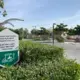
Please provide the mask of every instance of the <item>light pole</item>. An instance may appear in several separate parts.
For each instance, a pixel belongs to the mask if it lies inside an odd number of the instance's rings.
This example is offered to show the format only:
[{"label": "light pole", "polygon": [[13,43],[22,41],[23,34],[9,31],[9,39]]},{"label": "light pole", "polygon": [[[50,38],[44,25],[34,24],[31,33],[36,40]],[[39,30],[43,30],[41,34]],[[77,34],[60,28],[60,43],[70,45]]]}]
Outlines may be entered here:
[{"label": "light pole", "polygon": [[53,23],[53,27],[52,34],[53,44],[54,46],[54,27],[56,24],[57,23]]}]

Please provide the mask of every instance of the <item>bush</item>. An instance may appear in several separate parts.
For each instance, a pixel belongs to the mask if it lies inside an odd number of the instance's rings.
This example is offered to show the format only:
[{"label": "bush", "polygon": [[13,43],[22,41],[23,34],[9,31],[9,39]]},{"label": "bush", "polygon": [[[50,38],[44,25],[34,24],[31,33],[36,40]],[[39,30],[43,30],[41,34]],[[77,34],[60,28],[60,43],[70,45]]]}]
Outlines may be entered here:
[{"label": "bush", "polygon": [[35,43],[30,42],[28,41],[29,42],[24,41],[20,41],[20,46],[21,58],[21,62],[15,66],[9,67],[4,68],[0,69],[0,80],[79,80],[80,78],[80,65],[75,62],[75,61],[65,59],[63,55],[63,50],[64,49],[53,46],[51,46]]},{"label": "bush", "polygon": [[35,41],[39,41],[42,40],[38,37],[34,37],[33,40]]},{"label": "bush", "polygon": [[44,40],[49,40],[49,35],[41,35],[41,39]]},{"label": "bush", "polygon": [[49,36],[47,35],[42,35],[34,37],[33,36],[33,40],[37,41],[44,40],[42,41],[46,40],[49,40]]},{"label": "bush", "polygon": [[48,61],[45,62],[37,63],[37,65],[26,65],[26,63],[21,64],[20,66],[12,67],[4,68],[0,70],[0,74],[1,72],[0,76],[0,80],[79,80],[80,78],[80,74],[79,76],[80,72],[79,73],[80,69],[80,66],[76,63],[72,61],[64,61],[60,62],[54,61],[55,62],[50,61],[46,62]]},{"label": "bush", "polygon": [[60,35],[59,37],[56,37],[56,40],[59,42],[64,42],[64,37],[63,39]]},{"label": "bush", "polygon": [[25,42],[21,41],[20,44],[21,58],[22,61],[26,61],[27,63],[31,63],[35,62],[35,63],[39,61],[49,60],[53,61],[51,60],[59,60],[63,58],[63,49],[58,47],[45,45],[37,43],[27,42]]}]

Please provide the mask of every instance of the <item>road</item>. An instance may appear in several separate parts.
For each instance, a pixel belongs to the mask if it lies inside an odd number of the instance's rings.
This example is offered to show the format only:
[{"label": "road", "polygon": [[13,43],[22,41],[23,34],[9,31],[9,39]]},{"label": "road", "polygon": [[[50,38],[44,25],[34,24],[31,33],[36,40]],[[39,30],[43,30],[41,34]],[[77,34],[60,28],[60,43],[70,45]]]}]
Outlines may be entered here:
[{"label": "road", "polygon": [[80,43],[73,43],[70,42],[66,43],[58,43],[54,45],[64,48],[65,52],[65,55],[64,56],[71,59],[76,59],[77,62],[80,63]]}]

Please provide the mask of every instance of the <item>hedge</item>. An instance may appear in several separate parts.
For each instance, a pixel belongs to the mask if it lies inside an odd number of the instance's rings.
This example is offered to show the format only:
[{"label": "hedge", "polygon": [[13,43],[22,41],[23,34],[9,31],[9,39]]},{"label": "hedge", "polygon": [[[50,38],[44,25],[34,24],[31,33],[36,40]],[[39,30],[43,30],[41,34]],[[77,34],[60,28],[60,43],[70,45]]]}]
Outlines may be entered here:
[{"label": "hedge", "polygon": [[63,55],[64,55],[63,51],[64,52],[62,48],[54,47],[56,46],[51,46],[35,43],[30,42],[28,41],[29,42],[24,41],[20,41],[20,45],[21,59],[20,61],[17,65],[9,67],[1,68],[0,71],[0,80],[80,80],[80,65],[75,62],[76,61],[66,59],[66,57],[65,59]]},{"label": "hedge", "polygon": [[55,38],[57,39],[56,40],[59,42],[64,42],[64,38],[60,36],[59,36]]},{"label": "hedge", "polygon": [[37,43],[33,43],[28,41],[23,42],[25,41],[21,41],[20,44],[20,50],[21,56],[21,60],[28,63],[38,62],[39,61],[49,60],[53,61],[51,60],[59,60],[63,58],[63,54],[64,50],[61,48],[54,46],[45,45]]},{"label": "hedge", "polygon": [[0,80],[79,80],[80,78],[80,71],[79,70],[80,68],[78,64],[73,62],[74,61],[65,61],[61,63],[60,63],[56,61],[54,63],[50,61],[49,62],[37,63],[37,65],[26,65],[26,63],[22,63],[22,64],[18,66],[18,64],[16,67],[12,67],[4,68],[0,70]]}]

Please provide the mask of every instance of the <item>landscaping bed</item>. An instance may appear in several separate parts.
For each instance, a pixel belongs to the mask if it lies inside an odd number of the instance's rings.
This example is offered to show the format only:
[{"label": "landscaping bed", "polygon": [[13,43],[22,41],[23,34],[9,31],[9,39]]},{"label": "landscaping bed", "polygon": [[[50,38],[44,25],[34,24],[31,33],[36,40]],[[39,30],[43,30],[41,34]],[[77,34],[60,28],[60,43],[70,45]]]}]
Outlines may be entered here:
[{"label": "landscaping bed", "polygon": [[19,47],[20,53],[20,59],[19,63],[14,66],[2,68],[0,70],[0,80],[79,80],[80,78],[80,65],[75,62],[76,61],[66,59],[64,56],[64,50],[61,48],[54,46],[45,45],[37,43],[29,42],[31,41],[20,41],[20,49]]}]

